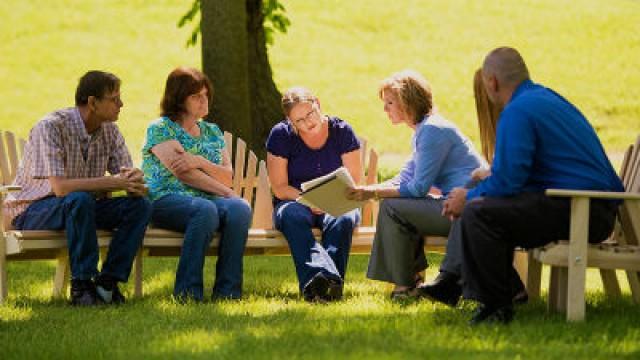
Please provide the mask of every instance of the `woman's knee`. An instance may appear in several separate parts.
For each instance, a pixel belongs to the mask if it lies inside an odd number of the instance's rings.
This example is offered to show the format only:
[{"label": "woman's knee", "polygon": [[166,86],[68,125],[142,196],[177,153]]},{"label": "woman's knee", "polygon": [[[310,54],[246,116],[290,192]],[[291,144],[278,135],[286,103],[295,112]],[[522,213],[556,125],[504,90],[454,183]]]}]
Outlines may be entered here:
[{"label": "woman's knee", "polygon": [[337,232],[345,236],[352,234],[354,230],[357,225],[358,219],[358,213],[348,213],[338,217],[329,225],[331,229],[325,229],[334,231],[332,232]]},{"label": "woman's knee", "polygon": [[229,203],[227,211],[228,212],[228,216],[231,222],[235,222],[242,223],[244,222],[249,223],[251,219],[252,213],[251,208],[249,204],[245,199],[239,198],[233,198],[229,199]]},{"label": "woman's knee", "polygon": [[197,226],[202,231],[215,231],[219,225],[219,212],[217,206],[211,201],[204,199],[193,197],[191,200],[188,222],[190,226]]},{"label": "woman's knee", "polygon": [[276,218],[277,222],[283,226],[288,225],[301,225],[305,224],[311,226],[312,219],[310,210],[306,207],[298,203],[294,202],[289,202],[277,208]]}]

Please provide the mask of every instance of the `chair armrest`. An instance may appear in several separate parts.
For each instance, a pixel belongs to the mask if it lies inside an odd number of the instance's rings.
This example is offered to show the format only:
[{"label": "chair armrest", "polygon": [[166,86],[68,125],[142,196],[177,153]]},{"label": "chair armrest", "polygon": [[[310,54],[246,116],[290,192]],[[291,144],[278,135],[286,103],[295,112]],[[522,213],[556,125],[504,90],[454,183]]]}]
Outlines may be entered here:
[{"label": "chair armrest", "polygon": [[640,193],[616,192],[597,191],[581,190],[553,189],[548,189],[544,192],[547,196],[566,197],[586,197],[590,198],[613,199],[636,200],[640,200]]},{"label": "chair armrest", "polygon": [[22,187],[17,185],[8,185],[4,186],[0,186],[0,193],[5,194],[10,193],[8,192],[13,192],[22,190]]}]

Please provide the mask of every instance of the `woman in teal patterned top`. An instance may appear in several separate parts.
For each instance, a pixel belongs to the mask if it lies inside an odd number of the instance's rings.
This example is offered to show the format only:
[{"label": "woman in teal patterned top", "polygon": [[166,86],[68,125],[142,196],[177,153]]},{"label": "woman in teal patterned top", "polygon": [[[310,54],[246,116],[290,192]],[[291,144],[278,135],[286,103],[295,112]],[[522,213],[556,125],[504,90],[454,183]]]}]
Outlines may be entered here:
[{"label": "woman in teal patterned top", "polygon": [[203,268],[206,251],[215,232],[221,232],[212,298],[239,299],[242,291],[242,260],[251,218],[251,209],[246,201],[235,196],[231,189],[232,169],[222,132],[217,125],[200,120],[208,114],[212,88],[209,79],[200,71],[190,68],[177,68],[168,77],[161,105],[162,117],[148,125],[146,140],[142,150],[145,179],[149,187],[149,196],[153,203],[152,224],[157,227],[183,232],[185,235],[175,281],[174,296],[181,300],[192,299],[200,302],[203,298]]}]

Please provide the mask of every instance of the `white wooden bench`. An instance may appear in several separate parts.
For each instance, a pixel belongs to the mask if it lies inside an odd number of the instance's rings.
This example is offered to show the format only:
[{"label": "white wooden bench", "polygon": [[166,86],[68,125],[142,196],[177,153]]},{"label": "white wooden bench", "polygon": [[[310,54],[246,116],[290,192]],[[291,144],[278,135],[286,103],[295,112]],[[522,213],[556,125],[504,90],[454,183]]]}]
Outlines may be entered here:
[{"label": "white wooden bench", "polygon": [[[640,303],[640,179],[640,135],[635,144],[629,147],[625,155],[620,174],[626,192],[614,195],[606,192],[563,190],[547,190],[547,195],[568,197],[572,200],[570,239],[557,242],[531,251],[529,274],[529,294],[538,294],[540,290],[541,272],[542,264],[550,265],[551,270],[548,305],[549,309],[566,313],[567,321],[580,321],[585,319],[585,289],[586,269],[590,267],[599,269],[605,292],[610,297],[619,297],[621,292],[615,269],[625,270],[634,303]],[[619,209],[616,226],[611,238],[601,244],[592,245],[588,244],[589,210],[590,200],[599,198],[609,199],[614,198],[625,199]]]},{"label": "white wooden bench", "polygon": [[[252,227],[249,232],[246,250],[246,255],[261,254],[288,254],[288,245],[283,235],[278,231],[273,229],[272,216],[272,200],[265,161],[259,161],[253,151],[248,151],[243,140],[235,138],[233,190],[251,204],[253,211]],[[57,260],[56,271],[54,278],[53,291],[54,298],[64,296],[69,282],[69,264],[65,233],[61,231],[27,231],[5,230],[3,225],[0,238],[0,303],[4,300],[8,293],[7,262],[23,260]],[[142,274],[143,256],[179,256],[183,240],[183,233],[149,227],[147,231],[141,248],[135,261],[133,271],[134,293],[137,297],[142,295]],[[0,133],[0,169],[2,184],[1,190],[2,198],[11,190],[17,190],[11,184],[14,178],[24,144],[22,140],[17,143],[14,135],[10,132]],[[369,253],[375,230],[374,222],[377,215],[377,207],[372,203],[367,203],[362,210],[362,226],[355,229],[352,245],[352,252]],[[366,151],[366,141],[362,141],[362,159],[367,161],[367,174],[363,177],[365,184],[374,184],[377,179],[377,155],[375,150]],[[109,245],[112,233],[106,231],[98,231],[99,246],[103,255]],[[209,255],[215,255],[220,238],[216,235],[212,241]],[[224,133],[229,149],[233,149],[234,139],[230,133]],[[315,234],[319,240],[321,234],[316,229]]]},{"label": "white wooden bench", "polygon": [[[225,140],[233,155],[234,169],[233,190],[249,202],[253,210],[252,226],[249,233],[245,254],[249,255],[270,254],[289,254],[288,244],[282,233],[273,229],[272,214],[273,210],[271,193],[265,162],[257,159],[253,151],[247,150],[246,143],[241,139],[234,139],[230,133],[225,132]],[[34,260],[56,260],[56,270],[53,283],[53,297],[63,297],[67,292],[70,271],[65,233],[61,231],[7,231],[2,228],[0,239],[0,303],[6,298],[8,292],[7,271],[7,261]],[[149,227],[147,231],[141,248],[135,261],[133,270],[134,296],[142,296],[142,283],[143,257],[179,256],[183,240],[183,233]],[[0,169],[2,184],[2,200],[11,187],[24,145],[24,140],[16,141],[15,136],[10,132],[0,133]],[[363,207],[361,225],[354,230],[351,252],[369,254],[375,233],[375,226],[378,210],[378,203],[370,202]],[[367,150],[367,142],[361,138],[363,170],[363,184],[375,184],[377,180],[377,167],[378,155],[374,149]],[[429,251],[445,252],[447,237],[425,236],[425,249]],[[526,278],[527,254],[522,252],[517,252],[515,262],[522,277]],[[99,246],[103,255],[110,243],[111,233],[107,231],[98,231]],[[220,237],[214,236],[208,255],[215,255]],[[319,240],[321,232],[315,229],[314,233]]]}]

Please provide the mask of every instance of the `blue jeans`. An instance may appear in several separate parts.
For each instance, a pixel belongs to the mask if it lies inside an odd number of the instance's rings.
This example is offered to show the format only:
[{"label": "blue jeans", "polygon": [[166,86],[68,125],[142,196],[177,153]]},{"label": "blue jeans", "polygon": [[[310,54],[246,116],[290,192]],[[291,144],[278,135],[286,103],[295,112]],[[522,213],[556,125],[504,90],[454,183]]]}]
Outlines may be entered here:
[{"label": "blue jeans", "polygon": [[[276,205],[274,213],[274,222],[277,229],[283,233],[289,245],[298,278],[301,293],[304,287],[316,274],[321,273],[327,277],[344,281],[354,228],[358,224],[360,217],[359,210],[354,210],[336,218],[326,214],[314,215],[308,207],[294,201],[283,201]],[[322,232],[322,240],[321,244],[316,241],[312,233],[312,227],[320,228]]]},{"label": "blue jeans", "polygon": [[197,197],[178,195],[166,195],[153,202],[152,224],[155,226],[185,233],[184,241],[176,275],[174,290],[174,295],[179,298],[192,298],[196,300],[203,300],[203,270],[206,252],[213,236],[217,231],[221,232],[221,237],[218,249],[218,258],[216,266],[216,277],[213,289],[213,298],[240,298],[242,293],[243,265],[243,256],[251,220],[251,209],[248,203],[241,198],[218,198],[213,200]]},{"label": "blue jeans", "polygon": [[102,266],[101,274],[108,275],[120,282],[126,282],[130,274],[134,258],[141,245],[151,214],[151,204],[146,198],[134,197],[125,197],[97,200],[91,192],[73,192],[63,197],[50,196],[34,202],[20,215],[12,222],[17,230],[66,230],[72,280],[88,280],[98,275],[97,266],[99,254],[96,229],[115,230],[109,248],[107,257]]}]

